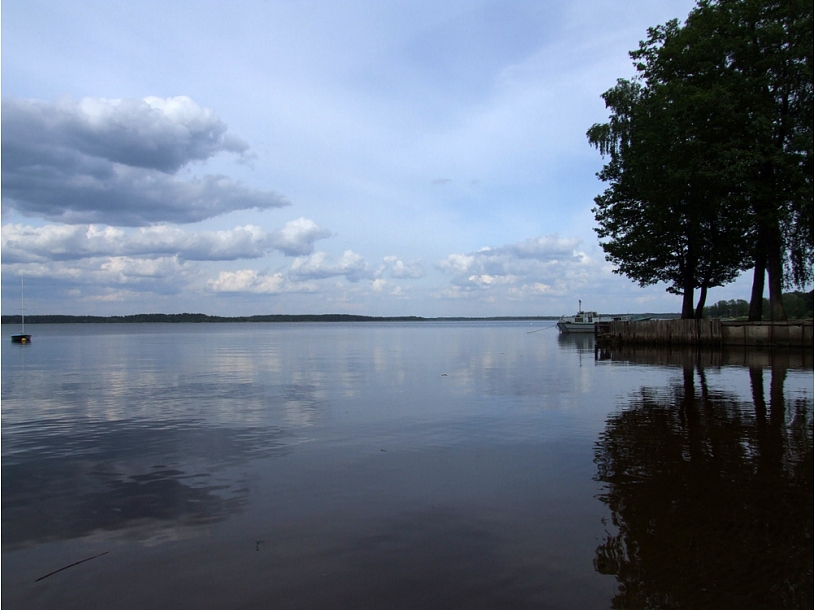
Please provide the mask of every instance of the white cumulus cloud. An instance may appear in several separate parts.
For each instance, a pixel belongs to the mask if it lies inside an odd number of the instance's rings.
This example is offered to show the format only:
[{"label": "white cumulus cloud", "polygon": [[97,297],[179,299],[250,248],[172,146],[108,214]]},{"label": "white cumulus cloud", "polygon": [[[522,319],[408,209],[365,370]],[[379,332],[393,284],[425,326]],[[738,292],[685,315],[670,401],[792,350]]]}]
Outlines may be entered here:
[{"label": "white cumulus cloud", "polygon": [[590,267],[590,259],[578,250],[581,241],[576,238],[562,238],[556,235],[546,235],[495,248],[486,247],[472,253],[459,253],[451,254],[436,265],[438,269],[450,275],[457,294],[464,291],[504,289],[508,297],[519,297],[523,295],[552,294],[556,292],[556,287],[565,285],[567,277],[579,282],[582,276],[587,274]]},{"label": "white cumulus cloud", "polygon": [[253,270],[246,269],[232,272],[220,272],[218,278],[207,282],[208,289],[217,293],[235,293],[266,294],[270,295],[295,292],[315,292],[315,286],[309,283],[294,283],[281,273],[266,274]]},{"label": "white cumulus cloud", "polygon": [[423,277],[425,274],[421,260],[409,263],[405,263],[394,256],[387,256],[383,258],[383,263],[376,273],[377,277],[387,274],[392,278],[397,279],[417,279]]},{"label": "white cumulus cloud", "polygon": [[309,254],[313,253],[313,245],[315,241],[327,238],[331,236],[331,232],[325,229],[320,228],[314,221],[304,218],[300,218],[292,221],[287,222],[283,229],[277,232],[271,237],[275,248],[290,256],[297,256]]},{"label": "white cumulus cloud", "polygon": [[334,261],[326,252],[316,252],[310,256],[298,257],[293,263],[289,271],[290,276],[296,279],[323,279],[331,277],[344,276],[350,281],[355,282],[370,275],[367,264],[362,256],[347,249],[338,259]]},{"label": "white cumulus cloud", "polygon": [[130,232],[118,228],[102,225],[50,225],[34,227],[11,223],[2,227],[2,249],[5,262],[39,262],[49,260],[77,260],[85,258],[112,256],[135,256],[150,257],[175,256],[182,260],[207,261],[220,261],[261,258],[275,248],[289,256],[312,252],[314,241],[331,235],[311,220],[301,218],[286,224],[280,231],[269,233],[252,224],[228,230],[191,232],[169,225],[142,227]]}]

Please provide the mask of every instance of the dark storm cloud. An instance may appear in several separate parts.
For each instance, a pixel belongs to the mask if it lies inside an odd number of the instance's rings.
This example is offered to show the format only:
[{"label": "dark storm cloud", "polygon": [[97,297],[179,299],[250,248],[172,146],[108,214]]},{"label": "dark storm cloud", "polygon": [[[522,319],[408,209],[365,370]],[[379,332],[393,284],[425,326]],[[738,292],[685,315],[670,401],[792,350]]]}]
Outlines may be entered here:
[{"label": "dark storm cloud", "polygon": [[85,99],[80,102],[63,101],[56,104],[27,100],[9,99],[3,100],[3,135],[17,141],[24,137],[41,144],[65,147],[85,155],[131,166],[172,173],[191,161],[202,160],[222,151],[244,154],[249,146],[240,140],[226,134],[227,126],[211,111],[200,107],[192,100],[186,97],[164,99],[149,97],[142,100]]},{"label": "dark storm cloud", "polygon": [[248,189],[223,176],[208,176],[184,180],[174,175],[179,169],[192,162],[205,160],[220,152],[243,154],[249,149],[246,143],[226,134],[226,125],[211,111],[200,107],[188,97],[166,99],[122,100],[87,99],[80,102],[49,103],[29,100],[4,99],[2,105],[2,167],[3,203],[22,213],[70,223],[103,223],[122,226],[142,226],[159,222],[185,223],[198,221],[235,210],[254,208],[262,209],[286,206],[288,202],[278,194]]}]

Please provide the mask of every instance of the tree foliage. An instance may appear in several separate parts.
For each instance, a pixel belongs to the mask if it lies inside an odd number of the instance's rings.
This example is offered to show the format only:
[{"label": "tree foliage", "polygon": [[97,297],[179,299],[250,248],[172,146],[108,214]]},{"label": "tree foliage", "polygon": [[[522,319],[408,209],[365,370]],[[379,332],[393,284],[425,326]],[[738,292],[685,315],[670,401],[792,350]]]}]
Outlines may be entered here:
[{"label": "tree foliage", "polygon": [[[813,240],[813,185],[812,4],[796,0],[701,0],[681,27],[677,19],[648,30],[648,38],[631,54],[638,74],[630,80],[621,80],[602,96],[610,112],[609,123],[592,125],[586,136],[608,161],[598,175],[608,186],[595,200],[596,230],[608,259],[616,265],[616,270],[643,285],[666,282],[668,291],[684,295],[682,317],[702,316],[707,288],[731,282],[742,271],[753,266],[761,304],[764,276],[768,272],[772,318],[783,318],[781,293],[783,285],[803,286],[812,280]],[[694,289],[702,291],[696,313],[692,312]]]},{"label": "tree foliage", "polygon": [[[789,292],[782,294],[782,300],[787,317],[794,320],[813,319],[814,313],[814,291],[812,290],[806,293],[798,291]],[[730,300],[721,300],[710,306],[704,308],[704,318],[747,318],[749,313],[749,302],[743,299],[734,299]],[[762,306],[762,312],[763,318],[770,318],[770,305],[768,299],[763,299]]]},{"label": "tree foliage", "polygon": [[705,4],[697,11],[700,15],[713,14],[720,26],[714,33],[726,41],[735,85],[728,92],[737,102],[738,130],[733,134],[734,148],[739,152],[729,178],[744,192],[753,221],[754,284],[750,317],[759,320],[766,272],[772,319],[785,319],[782,295],[783,286],[804,287],[813,277],[813,2],[800,0],[721,0],[717,3]]},{"label": "tree foliage", "polygon": [[706,289],[732,281],[750,263],[745,254],[746,219],[733,211],[735,202],[720,176],[723,169],[722,132],[729,128],[730,113],[718,94],[720,66],[712,66],[707,70],[693,70],[701,59],[689,56],[688,49],[700,49],[688,40],[690,33],[674,21],[649,30],[649,37],[633,54],[639,74],[635,79],[620,81],[602,96],[611,112],[609,123],[590,127],[587,138],[610,160],[598,175],[609,187],[595,199],[596,230],[608,258],[619,272],[644,285],[665,282],[670,292],[684,295],[682,317],[692,318],[694,289],[702,289],[698,312],[701,316]]}]

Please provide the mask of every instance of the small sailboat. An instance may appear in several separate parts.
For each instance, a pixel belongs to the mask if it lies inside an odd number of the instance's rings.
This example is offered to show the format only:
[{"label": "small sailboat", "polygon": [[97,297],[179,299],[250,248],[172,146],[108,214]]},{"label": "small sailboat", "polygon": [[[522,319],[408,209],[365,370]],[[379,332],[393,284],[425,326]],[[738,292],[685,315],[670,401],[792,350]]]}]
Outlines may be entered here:
[{"label": "small sailboat", "polygon": [[11,342],[23,344],[30,343],[31,339],[31,335],[25,333],[24,320],[24,290],[23,279],[21,276],[21,332],[11,335]]}]

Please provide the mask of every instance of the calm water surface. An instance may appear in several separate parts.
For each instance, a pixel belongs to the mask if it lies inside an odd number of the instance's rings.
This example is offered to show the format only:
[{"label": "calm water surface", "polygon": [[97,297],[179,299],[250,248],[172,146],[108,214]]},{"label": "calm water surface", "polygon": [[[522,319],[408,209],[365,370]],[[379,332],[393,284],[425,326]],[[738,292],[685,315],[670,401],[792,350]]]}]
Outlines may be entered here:
[{"label": "calm water surface", "polygon": [[641,351],[596,355],[591,337],[566,338],[528,323],[427,323],[404,324],[32,325],[33,344],[11,345],[11,326],[2,330],[2,601],[9,608],[741,608],[813,607],[813,361],[811,353],[703,355]]}]

